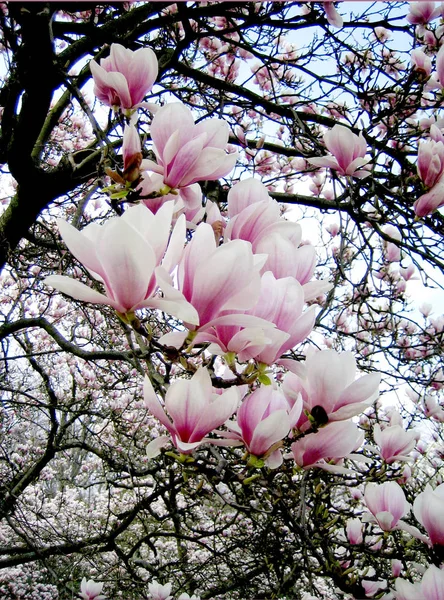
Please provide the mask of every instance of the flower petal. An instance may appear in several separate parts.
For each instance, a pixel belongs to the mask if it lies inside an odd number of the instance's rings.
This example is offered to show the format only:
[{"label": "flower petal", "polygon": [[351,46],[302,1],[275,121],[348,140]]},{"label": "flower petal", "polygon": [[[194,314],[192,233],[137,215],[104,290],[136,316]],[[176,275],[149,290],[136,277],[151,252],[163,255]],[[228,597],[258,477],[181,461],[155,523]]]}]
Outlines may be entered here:
[{"label": "flower petal", "polygon": [[111,306],[120,312],[124,312],[123,308],[119,303],[100,293],[90,288],[84,284],[78,281],[68,277],[57,275],[52,275],[44,279],[43,283],[53,287],[59,291],[79,300],[96,304],[109,305]]},{"label": "flower petal", "polygon": [[290,422],[288,414],[285,410],[276,410],[264,419],[255,427],[251,441],[248,446],[249,452],[257,456],[260,456],[266,453],[272,445],[286,437],[290,429]]}]

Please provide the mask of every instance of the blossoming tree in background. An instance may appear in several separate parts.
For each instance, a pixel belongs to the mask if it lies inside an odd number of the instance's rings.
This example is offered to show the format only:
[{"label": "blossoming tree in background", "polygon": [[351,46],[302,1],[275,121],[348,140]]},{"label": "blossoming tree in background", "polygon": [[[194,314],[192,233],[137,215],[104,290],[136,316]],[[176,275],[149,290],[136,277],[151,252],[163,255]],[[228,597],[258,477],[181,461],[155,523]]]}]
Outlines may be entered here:
[{"label": "blossoming tree in background", "polygon": [[5,80],[0,92],[3,211],[0,216],[2,391],[0,410],[0,597],[4,598],[170,600],[222,598],[440,600],[444,595],[443,371],[442,365],[444,318],[425,295],[443,288],[444,123],[439,112],[443,104],[444,34],[442,7],[436,3],[233,2],[97,4],[13,2],[0,5]]}]

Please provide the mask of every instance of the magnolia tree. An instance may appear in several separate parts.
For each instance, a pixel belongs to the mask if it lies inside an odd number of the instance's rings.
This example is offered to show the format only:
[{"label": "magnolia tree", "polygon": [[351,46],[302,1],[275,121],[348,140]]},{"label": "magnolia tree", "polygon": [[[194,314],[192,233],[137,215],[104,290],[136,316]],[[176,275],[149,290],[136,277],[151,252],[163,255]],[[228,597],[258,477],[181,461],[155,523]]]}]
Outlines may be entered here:
[{"label": "magnolia tree", "polygon": [[440,117],[444,79],[444,8],[434,2],[347,3],[315,2],[12,3],[1,4],[3,76],[0,151],[3,166],[0,226],[2,360],[0,422],[0,596],[6,599],[220,599],[440,600],[444,597],[443,368],[444,322],[439,303],[443,280],[444,122]]}]

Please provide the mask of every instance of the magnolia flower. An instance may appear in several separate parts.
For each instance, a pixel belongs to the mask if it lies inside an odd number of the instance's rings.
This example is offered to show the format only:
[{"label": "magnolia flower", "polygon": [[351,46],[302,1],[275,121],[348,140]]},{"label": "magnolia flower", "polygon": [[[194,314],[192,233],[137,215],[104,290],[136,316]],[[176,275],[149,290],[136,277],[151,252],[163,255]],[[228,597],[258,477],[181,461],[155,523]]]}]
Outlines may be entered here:
[{"label": "magnolia flower", "polygon": [[245,445],[249,453],[257,457],[265,457],[267,464],[270,468],[277,468],[282,462],[282,456],[276,445],[287,435],[298,419],[302,408],[302,403],[300,399],[291,407],[285,398],[283,394],[269,386],[263,386],[257,389],[244,400],[237,413],[237,423],[227,422],[227,427],[232,431],[223,437],[241,440]]},{"label": "magnolia flower", "polygon": [[305,301],[314,299],[331,288],[331,284],[324,281],[310,281],[313,276],[316,264],[316,253],[314,247],[309,244],[301,245],[302,237],[302,229],[299,224],[282,219],[278,203],[270,197],[264,185],[254,178],[250,178],[239,182],[228,192],[228,213],[230,220],[224,232],[224,238],[229,240],[240,239],[250,242],[254,253],[264,254],[268,256],[262,270],[262,274],[270,270],[276,279],[291,277],[297,280],[304,288]]},{"label": "magnolia flower", "polygon": [[390,39],[392,35],[390,31],[383,27],[379,26],[374,28],[374,32],[373,32],[375,37],[379,42],[383,43],[389,39]]},{"label": "magnolia flower", "polygon": [[272,202],[272,200],[265,185],[255,178],[248,178],[237,183],[229,190],[227,198],[228,206],[227,204],[228,216],[231,220],[245,209],[253,204],[264,202],[268,204]]},{"label": "magnolia flower", "polygon": [[432,64],[431,60],[421,49],[417,48],[411,52],[411,62],[415,70],[428,77],[431,73],[432,68]]},{"label": "magnolia flower", "polygon": [[316,420],[321,413],[324,417],[323,422],[344,420],[356,415],[363,411],[377,398],[380,379],[380,374],[368,374],[355,381],[356,371],[356,362],[352,352],[347,352],[339,354],[332,350],[326,350],[314,353],[307,358],[304,364],[289,361],[284,364],[292,371],[285,376],[283,387],[284,393],[288,398],[295,399],[301,393],[303,400],[303,412],[296,426],[302,431],[306,431],[311,425],[306,413],[310,414]]},{"label": "magnolia flower", "polygon": [[347,519],[346,530],[347,538],[351,545],[357,545],[362,544],[363,540],[363,528],[361,520],[359,518]]},{"label": "magnolia flower", "polygon": [[328,23],[331,25],[339,28],[343,26],[343,20],[337,11],[333,3],[335,0],[323,0],[323,6],[326,16]]},{"label": "magnolia flower", "polygon": [[[68,277],[53,275],[45,279],[45,283],[74,298],[87,302],[109,305],[122,314],[129,314],[138,309],[148,307],[161,309],[189,323],[198,324],[197,312],[171,284],[170,272],[176,265],[182,252],[185,235],[185,226],[184,217],[178,220],[170,237],[173,203],[167,203],[154,215],[143,205],[130,208],[122,216],[110,219],[102,226],[92,223],[80,232],[62,219],[57,220],[60,232],[69,250],[88,270],[93,278],[102,283],[105,288],[105,294],[100,293],[80,282]],[[155,296],[160,285],[164,296]]]},{"label": "magnolia flower", "polygon": [[253,255],[251,244],[245,241],[235,240],[220,246],[216,243],[213,227],[205,223],[201,223],[197,228],[192,240],[185,249],[178,268],[177,277],[180,289],[185,297],[196,310],[199,316],[199,325],[208,327],[213,324],[215,319],[229,311],[234,312],[251,308],[257,301],[260,290],[260,278],[259,271],[267,257]]},{"label": "magnolia flower", "polygon": [[[384,255],[385,259],[389,262],[397,262],[401,260],[401,251],[400,247],[396,244],[390,241],[384,240]],[[386,235],[395,240],[401,241],[401,234],[397,228],[391,225],[387,225],[383,230]]]},{"label": "magnolia flower", "polygon": [[405,580],[398,577],[395,582],[396,600],[423,600],[420,583],[411,583]]},{"label": "magnolia flower", "polygon": [[442,600],[444,597],[444,571],[434,565],[431,565],[424,574],[421,583],[421,597],[424,600]]},{"label": "magnolia flower", "polygon": [[440,85],[444,87],[444,46],[441,46],[436,58],[436,69]]},{"label": "magnolia flower", "polygon": [[128,170],[129,166],[134,160],[134,156],[142,152],[140,137],[137,130],[135,126],[131,124],[132,125],[125,125],[123,137],[122,150],[124,165],[124,170]]},{"label": "magnolia flower", "polygon": [[418,161],[417,166],[418,174],[424,184],[428,188],[432,188],[440,179],[444,172],[444,146],[443,142],[436,142],[432,140],[420,143],[418,151]]},{"label": "magnolia flower", "polygon": [[171,594],[172,585],[173,584],[169,583],[162,585],[155,580],[153,580],[148,586],[150,596],[151,600],[170,600],[174,597]]},{"label": "magnolia flower", "polygon": [[364,495],[364,499],[367,506],[373,516],[375,521],[383,531],[391,531],[396,527],[401,518],[410,512],[410,506],[406,499],[403,491],[399,484],[393,481],[380,484],[372,483],[367,484]]},{"label": "magnolia flower", "polygon": [[373,597],[378,591],[387,587],[387,581],[385,580],[380,581],[380,580],[375,581],[371,580],[362,579],[361,584],[364,589],[366,597]]},{"label": "magnolia flower", "polygon": [[[187,221],[191,221],[190,216],[194,216],[200,210],[205,211],[202,207],[202,189],[198,183],[187,186],[178,190],[174,190],[174,193],[160,194],[160,190],[164,187],[163,176],[158,173],[143,171],[141,175],[140,181],[137,188],[141,202],[150,210],[155,214],[163,204],[169,201],[174,201],[174,213],[175,217],[185,214]],[[140,169],[144,169],[147,161],[142,160]]]},{"label": "magnolia flower", "polygon": [[[304,286],[304,293],[307,288],[307,293],[304,295],[306,300],[312,299],[328,290],[332,287],[330,283],[322,281],[310,281],[313,277],[316,264],[316,251],[311,244],[301,245],[295,243],[295,238],[290,238],[278,231],[275,231],[266,236],[263,236],[256,247],[256,252],[260,253],[267,254],[268,258],[263,268],[263,271],[271,271],[277,279],[288,277],[293,277]],[[310,287],[313,283],[316,288],[314,292]]]},{"label": "magnolia flower", "polygon": [[305,469],[315,467],[334,472],[341,472],[344,468],[328,464],[332,460],[335,462],[347,456],[361,445],[364,437],[354,423],[350,422],[333,422],[313,433],[306,435],[292,444],[291,448],[295,462],[301,467]]},{"label": "magnolia flower", "polygon": [[403,564],[401,560],[397,559],[392,559],[391,564],[392,576],[395,577],[399,577],[403,569]]},{"label": "magnolia flower", "polygon": [[110,175],[113,180],[123,184],[126,182],[134,182],[138,180],[140,176],[140,169],[142,162],[142,149],[139,135],[134,125],[125,125],[123,137],[122,149],[123,161],[123,172],[122,176],[116,175],[113,171],[107,170],[107,174]]},{"label": "magnolia flower", "polygon": [[265,272],[261,279],[261,292],[257,303],[248,313],[275,324],[277,329],[288,334],[288,338],[282,342],[271,343],[255,356],[256,360],[268,364],[272,364],[285,352],[304,340],[311,333],[315,319],[315,312],[313,308],[303,312],[304,300],[304,289],[297,280],[291,277],[276,279],[272,272]]},{"label": "magnolia flower", "polygon": [[401,267],[399,268],[399,272],[402,278],[406,281],[412,280],[414,279],[418,279],[418,276],[415,275],[416,271],[415,266],[411,263],[405,268]]},{"label": "magnolia flower", "polygon": [[295,279],[290,277],[277,280],[271,272],[267,272],[262,275],[259,299],[253,308],[246,311],[242,315],[236,314],[235,318],[227,316],[228,324],[217,324],[210,330],[196,336],[195,343],[212,341],[224,352],[233,352],[237,354],[240,361],[246,361],[253,358],[262,363],[271,364],[286,351],[302,341],[309,335],[313,327],[315,319],[314,307],[304,312],[304,292],[302,287]]},{"label": "magnolia flower", "polygon": [[81,580],[81,586],[80,597],[84,600],[104,600],[105,596],[101,594],[103,586],[103,583],[97,583],[92,580],[87,581],[85,577]]},{"label": "magnolia flower", "polygon": [[396,461],[404,461],[409,460],[408,454],[412,451],[419,437],[418,431],[406,431],[399,425],[390,426],[382,430],[379,424],[375,424],[373,431],[374,439],[376,443],[380,448],[380,455],[388,465]]},{"label": "magnolia flower", "polygon": [[409,12],[406,17],[407,21],[408,21],[412,24],[426,24],[438,17],[441,13],[441,6],[436,7],[436,3],[434,1],[422,0],[417,2],[411,2],[409,5]]},{"label": "magnolia flower", "polygon": [[[297,245],[300,242],[302,231],[299,225],[295,223],[286,222],[282,220],[279,206],[277,202],[268,196],[265,186],[253,178],[235,184],[228,194],[228,213],[232,215],[223,236],[228,239],[242,239],[250,242],[255,252],[258,243],[266,236],[277,231],[281,234],[297,238]],[[244,206],[247,199],[253,201]],[[239,195],[243,196],[242,202],[239,201]]]},{"label": "magnolia flower", "polygon": [[444,410],[437,400],[437,398],[431,395],[426,395],[424,399],[424,411],[426,416],[434,419],[444,424]]},{"label": "magnolia flower", "polygon": [[[198,332],[194,340],[194,344],[211,342],[208,351],[214,354],[229,353],[235,354],[241,363],[259,357],[268,347],[279,348],[289,338],[289,334],[276,328],[274,324],[246,313],[228,313],[219,317],[215,325],[209,328],[204,328],[204,332]],[[178,336],[167,335],[161,339],[173,341],[174,346],[174,339],[179,339]]]},{"label": "magnolia flower", "polygon": [[395,582],[396,600],[442,600],[444,597],[444,571],[432,564],[424,574],[420,583],[411,583],[398,577]]},{"label": "magnolia flower", "polygon": [[430,485],[427,485],[424,491],[417,496],[413,505],[413,510],[415,517],[423,526],[426,530],[430,538],[432,545],[437,545],[444,546],[444,484],[441,484],[433,490]]},{"label": "magnolia flower", "polygon": [[419,197],[414,204],[414,212],[419,217],[425,217],[444,205],[444,181],[440,180],[437,184],[433,186],[429,192]]},{"label": "magnolia flower", "polygon": [[225,150],[228,141],[229,127],[225,121],[218,119],[211,119],[195,124],[191,111],[181,103],[169,103],[158,110],[153,119],[150,131],[157,162],[149,161],[144,162],[146,170],[150,170],[161,174],[165,185],[172,189],[185,187],[201,180],[215,180],[229,173],[233,168],[236,162],[237,154],[226,154]]},{"label": "magnolia flower", "polygon": [[429,134],[431,139],[436,142],[440,142],[438,141],[444,142],[444,135],[439,126],[438,125],[434,123],[430,125],[430,130]]},{"label": "magnolia flower", "polygon": [[[147,407],[150,411],[169,431],[174,445],[183,454],[189,453],[204,442],[213,441],[204,437],[209,433],[224,423],[236,410],[239,400],[239,391],[235,388],[231,388],[221,394],[213,394],[211,379],[207,369],[200,367],[190,380],[180,380],[171,385],[166,394],[165,401],[165,407],[171,418],[170,420],[155,393],[149,378],[145,376],[144,387],[144,400]],[[161,441],[155,440],[156,450],[169,439],[163,437]]]},{"label": "magnolia flower", "polygon": [[111,45],[109,57],[100,60],[100,65],[93,60],[90,61],[90,68],[94,81],[94,93],[103,103],[111,107],[120,106],[124,109],[135,109],[154,84],[158,73],[158,65],[155,53],[150,48],[142,48],[134,52],[116,43]]},{"label": "magnolia flower", "polygon": [[371,160],[364,158],[367,151],[367,145],[361,133],[357,136],[347,127],[338,124],[324,134],[324,141],[327,148],[333,155],[332,157],[324,156],[326,157],[308,159],[311,164],[320,167],[328,167],[345,176],[351,176],[359,178],[365,178],[371,174],[366,170],[358,170]]}]

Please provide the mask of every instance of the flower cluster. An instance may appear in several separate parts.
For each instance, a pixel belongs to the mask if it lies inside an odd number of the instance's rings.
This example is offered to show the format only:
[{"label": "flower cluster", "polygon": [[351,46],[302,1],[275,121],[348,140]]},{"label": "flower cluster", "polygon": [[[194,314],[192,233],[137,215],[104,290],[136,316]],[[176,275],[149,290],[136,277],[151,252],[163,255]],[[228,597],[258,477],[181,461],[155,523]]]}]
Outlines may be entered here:
[{"label": "flower cluster", "polygon": [[[288,435],[294,438],[291,455],[299,466],[328,468],[331,461],[339,461],[361,446],[362,436],[350,418],[365,409],[377,396],[379,375],[368,375],[356,381],[354,357],[329,351],[314,354],[302,363],[281,364],[289,369],[282,390],[266,373],[266,368],[311,335],[316,315],[316,308],[305,306],[330,289],[330,283],[313,279],[317,256],[313,246],[302,243],[301,225],[283,219],[278,205],[258,179],[241,180],[229,191],[226,215],[213,206],[194,213],[194,233],[186,244],[186,222],[178,204],[194,197],[189,207],[196,208],[195,186],[200,180],[218,179],[232,170],[237,155],[226,153],[228,127],[217,118],[195,124],[190,110],[178,102],[150,109],[154,112],[150,130],[155,160],[143,160],[141,143],[134,124],[135,111],[146,93],[152,87],[158,70],[151,50],[130,51],[112,44],[109,58],[90,65],[100,101],[131,112],[131,121],[123,133],[123,173],[121,179],[124,190],[150,192],[153,200],[160,199],[154,210],[149,198],[102,225],[90,224],[81,231],[64,221],[57,221],[66,247],[104,289],[104,294],[70,277],[52,274],[45,283],[79,300],[111,306],[127,324],[138,323],[137,311],[159,309],[183,321],[182,332],[167,333],[158,343],[180,349],[209,343],[208,351],[220,356],[236,377],[264,385],[242,396],[235,385],[220,395],[213,390],[210,373],[205,365],[198,368],[192,379],[174,382],[165,393],[163,406],[147,376],[144,389],[146,407],[169,432],[173,445],[183,454],[190,454],[203,443],[245,446],[250,456],[265,461],[269,467],[278,468],[283,459],[280,449]],[[345,175],[361,176],[359,169],[366,164],[364,140],[339,125],[325,136],[326,145],[337,156],[327,164]],[[170,438],[162,435],[148,446],[148,456],[155,456]]]},{"label": "flower cluster", "polygon": [[[295,471],[314,469],[349,475],[361,470],[371,452],[379,458],[382,478],[389,469],[408,466],[420,437],[416,430],[406,430],[400,416],[393,412],[388,422],[374,422],[369,430],[373,441],[363,449],[365,418],[359,425],[356,418],[371,408],[378,398],[381,377],[377,372],[359,377],[352,352],[314,351],[301,346],[313,332],[318,305],[332,284],[315,276],[317,260],[315,247],[302,240],[302,226],[286,219],[263,183],[256,178],[242,179],[228,190],[226,206],[203,202],[200,182],[216,180],[232,172],[238,155],[228,152],[229,125],[217,118],[196,122],[189,108],[176,102],[161,106],[142,103],[157,77],[157,59],[149,48],[133,52],[113,43],[109,57],[90,64],[98,99],[121,114],[123,172],[107,172],[115,184],[108,187],[112,200],[130,198],[131,205],[103,224],[91,223],[80,230],[60,218],[57,222],[61,237],[72,256],[85,268],[74,267],[75,277],[51,274],[44,283],[80,301],[110,306],[137,340],[142,332],[164,363],[172,356],[166,371],[151,369],[144,379],[143,394],[149,432],[161,425],[169,435],[154,436],[145,450],[149,461],[156,459],[167,445],[175,448],[166,455],[181,464],[194,462],[208,448],[243,448],[244,452],[232,451],[245,469],[279,469],[285,462]],[[367,483],[364,494],[365,515],[349,519],[343,530],[350,545],[366,544],[364,523],[385,533],[404,531],[435,550],[444,546],[443,512],[444,484],[427,488],[413,500],[413,515],[424,532],[403,520],[411,513],[398,471],[398,482]],[[339,177],[362,179],[370,175],[366,138],[339,123],[324,134],[323,141],[331,155],[307,159],[315,168],[331,168]],[[422,218],[444,203],[444,140],[432,139],[419,145],[417,172],[426,193],[415,202],[415,213]],[[435,600],[434,590],[443,588],[442,572],[430,566],[419,584],[396,580],[397,598],[417,594]],[[390,224],[382,230],[387,239],[383,252],[386,264],[401,261],[399,230]],[[144,149],[136,125],[138,108],[147,108],[154,114],[149,125],[151,160],[143,159]],[[168,332],[143,329],[143,317],[156,315],[156,310],[168,314],[174,324]],[[82,579],[80,596],[85,600],[101,599],[102,584]],[[153,600],[170,600],[172,584],[152,583],[148,589]],[[426,24],[436,12],[415,6],[409,12],[410,23]],[[327,1],[325,11],[329,23],[340,28],[343,23],[332,3]],[[429,63],[418,52],[411,57],[416,69],[430,75]],[[383,583],[368,579],[361,582],[367,596],[375,595]],[[438,403],[428,397],[424,402],[429,414],[441,419]],[[79,274],[90,276],[90,286],[78,280]],[[137,358],[146,356],[144,342]],[[183,369],[184,378],[173,377]],[[440,50],[438,69],[444,60]],[[413,275],[405,269],[405,281]],[[340,109],[332,105],[331,114]]]}]

